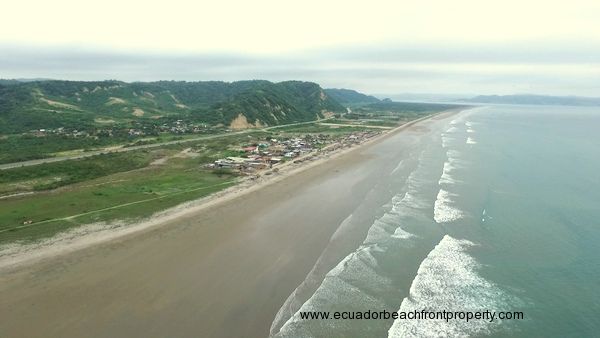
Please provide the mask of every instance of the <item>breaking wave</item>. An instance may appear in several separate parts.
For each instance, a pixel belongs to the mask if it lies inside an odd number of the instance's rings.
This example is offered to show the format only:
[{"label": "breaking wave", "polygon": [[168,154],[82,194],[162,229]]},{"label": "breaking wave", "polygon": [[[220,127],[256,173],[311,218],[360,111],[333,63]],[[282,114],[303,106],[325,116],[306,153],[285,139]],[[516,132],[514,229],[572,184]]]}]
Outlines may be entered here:
[{"label": "breaking wave", "polygon": [[448,148],[450,144],[450,140],[451,142],[453,139],[445,135],[442,135],[442,147],[444,148]]},{"label": "breaking wave", "polygon": [[452,173],[458,168],[459,164],[459,160],[455,158],[448,158],[448,159],[444,164],[441,177],[440,176],[439,182],[438,180],[439,185],[446,184],[454,184],[460,181],[453,176],[453,174]]},{"label": "breaking wave", "polygon": [[441,188],[438,193],[437,198],[434,204],[434,220],[438,223],[446,223],[455,221],[464,217],[464,212],[452,205],[453,203],[452,197],[457,196]]},{"label": "breaking wave", "polygon": [[402,169],[405,165],[405,164],[404,160],[400,160],[396,167],[395,168],[391,173],[391,175],[395,174],[398,170]]},{"label": "breaking wave", "polygon": [[[477,272],[481,265],[467,252],[469,248],[476,245],[471,241],[455,239],[447,234],[428,255],[421,264],[411,285],[409,295],[402,301],[399,311],[404,312],[427,310],[432,311],[504,311],[518,303],[519,299],[507,293],[494,283],[483,278]],[[468,322],[461,320],[452,320],[448,321],[432,319],[419,320],[415,319],[405,320],[397,319],[388,331],[388,337],[455,337],[478,336],[489,334],[500,328],[502,322],[496,319],[492,322],[484,320],[472,320]]]},{"label": "breaking wave", "polygon": [[304,311],[321,310],[344,303],[346,307],[358,306],[372,308],[386,308],[387,301],[384,290],[396,290],[393,282],[383,271],[376,258],[384,256],[388,249],[417,237],[400,226],[406,218],[419,217],[426,217],[424,210],[431,209],[431,202],[418,195],[424,184],[431,184],[431,181],[424,178],[422,172],[425,167],[422,163],[423,155],[422,152],[417,166],[406,179],[405,184],[406,189],[404,193],[395,194],[386,205],[388,211],[375,220],[368,230],[366,237],[361,245],[353,252],[348,255],[326,274],[321,284],[315,291],[281,327],[277,333],[273,332],[275,337],[314,336],[315,332],[321,332],[332,328],[320,326],[328,324],[317,321],[308,322],[300,318],[300,313]]}]

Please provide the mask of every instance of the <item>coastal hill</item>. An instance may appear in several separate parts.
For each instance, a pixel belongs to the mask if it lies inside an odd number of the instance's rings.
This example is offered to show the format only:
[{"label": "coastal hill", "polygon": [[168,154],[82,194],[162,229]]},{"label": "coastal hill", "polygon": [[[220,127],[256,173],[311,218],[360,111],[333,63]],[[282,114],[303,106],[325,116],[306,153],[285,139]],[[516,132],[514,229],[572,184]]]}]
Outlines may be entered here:
[{"label": "coastal hill", "polygon": [[320,119],[346,110],[343,106],[330,96],[317,84],[309,82],[289,81],[274,83],[262,80],[230,82],[211,81],[203,82],[168,81],[126,83],[121,81],[61,81],[55,80],[31,81],[1,80],[0,85],[0,133],[10,134],[46,128],[78,128],[83,129],[114,124],[168,122],[179,119],[183,119],[238,129],[261,126],[268,126]]},{"label": "coastal hill", "polygon": [[520,95],[486,95],[478,96],[468,99],[461,100],[462,102],[483,103],[510,104],[521,104],[544,105],[556,105],[579,106],[600,106],[600,98],[569,96],[548,96],[540,95],[522,94]]},{"label": "coastal hill", "polygon": [[363,94],[354,90],[346,89],[340,89],[332,88],[330,89],[325,89],[325,93],[340,103],[344,105],[351,106],[356,105],[376,103],[380,102],[380,100],[373,96]]}]

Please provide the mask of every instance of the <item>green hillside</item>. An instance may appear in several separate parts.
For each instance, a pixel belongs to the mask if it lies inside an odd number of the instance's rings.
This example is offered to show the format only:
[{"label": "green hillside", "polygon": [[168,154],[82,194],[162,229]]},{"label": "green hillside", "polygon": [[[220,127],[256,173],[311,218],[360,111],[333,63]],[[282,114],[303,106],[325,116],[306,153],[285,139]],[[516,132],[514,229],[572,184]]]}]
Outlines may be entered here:
[{"label": "green hillside", "polygon": [[27,82],[9,81],[0,81],[0,134],[11,134],[40,129],[66,128],[84,130],[118,124],[149,123],[153,124],[180,119],[188,121],[241,128],[253,125],[275,125],[322,118],[329,113],[343,112],[344,108],[329,96],[315,83],[292,81],[277,83],[259,80],[227,83],[215,81],[205,82],[168,81],[129,83],[118,81],[52,81]]},{"label": "green hillside", "polygon": [[344,105],[349,106],[353,106],[374,103],[380,102],[380,100],[373,96],[363,94],[354,90],[346,89],[335,89],[325,89],[326,94],[335,100]]}]

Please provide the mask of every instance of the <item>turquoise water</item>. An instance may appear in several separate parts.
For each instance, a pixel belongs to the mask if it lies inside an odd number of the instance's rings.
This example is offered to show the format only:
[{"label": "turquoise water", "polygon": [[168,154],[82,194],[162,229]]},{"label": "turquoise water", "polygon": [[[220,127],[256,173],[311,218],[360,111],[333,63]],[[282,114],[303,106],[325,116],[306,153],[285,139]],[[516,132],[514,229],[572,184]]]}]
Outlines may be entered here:
[{"label": "turquoise water", "polygon": [[[440,336],[594,337],[600,334],[600,181],[600,110],[596,108],[518,106],[493,106],[473,109],[441,121],[431,122],[419,143],[397,165],[374,191],[388,201],[375,210],[364,242],[326,274],[313,294],[295,307],[295,314],[278,318],[283,325],[277,336],[283,337],[310,336],[391,337]],[[440,320],[301,320],[298,311],[360,311],[385,309],[391,311],[429,310],[434,311],[522,311],[525,320],[484,321]],[[374,151],[384,153],[394,152],[394,142],[403,142],[399,135],[378,146]]]},{"label": "turquoise water", "polygon": [[[519,336],[592,337],[600,335],[600,207],[600,110],[596,108],[534,107],[493,107],[467,117],[474,123],[476,144],[464,154],[474,164],[463,172],[481,184],[478,190],[486,216],[479,222],[464,222],[465,234],[480,244],[471,254],[482,266],[480,274],[489,280],[497,283],[524,302],[521,306],[528,320],[515,323]],[[473,213],[477,213],[476,203],[465,202],[464,207]],[[465,194],[472,193],[467,187]]]}]

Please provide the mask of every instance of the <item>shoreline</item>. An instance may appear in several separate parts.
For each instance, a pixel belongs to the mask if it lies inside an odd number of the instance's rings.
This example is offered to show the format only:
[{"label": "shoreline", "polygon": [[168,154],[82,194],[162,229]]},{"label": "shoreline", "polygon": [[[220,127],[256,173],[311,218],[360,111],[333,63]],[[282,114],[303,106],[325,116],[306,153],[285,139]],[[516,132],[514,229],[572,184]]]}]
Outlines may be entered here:
[{"label": "shoreline", "polygon": [[[159,228],[168,223],[187,216],[205,211],[212,207],[227,203],[267,187],[297,174],[353,152],[373,145],[422,121],[460,112],[470,108],[453,108],[416,119],[403,124],[395,128],[387,130],[360,143],[348,147],[338,148],[322,153],[310,153],[277,167],[270,169],[271,175],[261,174],[260,178],[254,180],[249,177],[242,178],[239,182],[233,186],[205,197],[185,202],[176,206],[157,212],[144,219],[133,221],[117,221],[109,223],[95,223],[83,225],[48,238],[29,244],[13,243],[0,246],[0,272],[7,272],[20,269],[47,260],[85,249],[94,246],[118,240],[126,240],[133,236]],[[300,159],[302,163],[293,163]]]},{"label": "shoreline", "polygon": [[[132,226],[102,230],[58,242],[27,254],[29,260],[8,268],[0,274],[0,316],[6,319],[0,327],[8,336],[97,337],[117,336],[222,337],[267,337],[280,308],[313,268],[349,216],[362,207],[367,213],[356,222],[369,225],[375,209],[387,200],[387,176],[398,164],[418,152],[455,114],[446,112],[399,126],[395,131],[374,137],[363,143],[331,154],[327,159],[291,165],[263,182],[245,183],[236,194],[224,192],[202,200],[187,203]],[[341,239],[344,245],[352,246],[363,240],[360,229],[355,235]],[[9,258],[13,263],[22,255]]]}]

